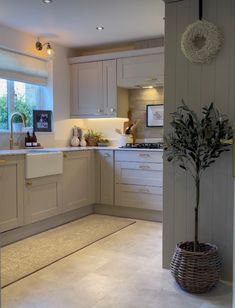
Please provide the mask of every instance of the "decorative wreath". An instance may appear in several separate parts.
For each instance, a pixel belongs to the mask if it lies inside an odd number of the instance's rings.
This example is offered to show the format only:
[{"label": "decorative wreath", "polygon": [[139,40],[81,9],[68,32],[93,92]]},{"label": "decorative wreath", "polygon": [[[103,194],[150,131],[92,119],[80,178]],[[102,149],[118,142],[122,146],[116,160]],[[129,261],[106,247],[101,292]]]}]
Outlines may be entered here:
[{"label": "decorative wreath", "polygon": [[223,37],[222,33],[216,25],[207,21],[203,20],[199,20],[194,23],[189,25],[186,29],[182,36],[181,44],[181,48],[186,58],[190,61],[194,63],[210,63],[212,59],[216,56],[220,49],[223,41]]}]

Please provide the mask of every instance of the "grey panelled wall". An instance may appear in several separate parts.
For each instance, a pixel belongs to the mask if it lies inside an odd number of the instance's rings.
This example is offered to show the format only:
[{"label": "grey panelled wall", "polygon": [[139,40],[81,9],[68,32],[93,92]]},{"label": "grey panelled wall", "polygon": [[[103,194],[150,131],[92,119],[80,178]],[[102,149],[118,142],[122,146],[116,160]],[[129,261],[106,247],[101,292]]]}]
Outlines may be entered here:
[{"label": "grey panelled wall", "polygon": [[[204,19],[213,22],[219,26],[224,33],[224,41],[222,49],[214,61],[210,64],[203,65],[190,63],[183,55],[180,48],[181,36],[187,25],[197,20],[198,16],[198,0],[183,0],[185,1],[166,3],[165,35],[165,133],[169,132],[170,113],[174,111],[181,102],[182,97],[197,113],[203,105],[213,101],[222,112],[228,114],[232,122],[235,122],[235,0],[204,0]],[[200,241],[207,241],[217,244],[224,261],[224,267],[223,278],[232,279],[233,216],[233,192],[232,169],[232,157],[231,152],[225,154],[205,173],[202,184],[200,215]],[[164,212],[163,235],[163,267],[169,267],[175,244],[180,241],[192,240],[194,224],[193,219],[193,211],[195,196],[191,178],[186,173],[164,161]]]}]

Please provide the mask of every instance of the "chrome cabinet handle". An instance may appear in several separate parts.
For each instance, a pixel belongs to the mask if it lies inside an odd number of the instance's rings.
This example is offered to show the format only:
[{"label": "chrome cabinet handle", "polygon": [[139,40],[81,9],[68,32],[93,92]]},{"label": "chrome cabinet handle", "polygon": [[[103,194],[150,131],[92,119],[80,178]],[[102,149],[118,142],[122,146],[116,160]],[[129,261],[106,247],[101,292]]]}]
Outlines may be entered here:
[{"label": "chrome cabinet handle", "polygon": [[142,188],[138,189],[138,192],[147,193],[151,192],[148,190],[150,189],[145,189]]},{"label": "chrome cabinet handle", "polygon": [[106,153],[105,152],[104,157],[110,157],[112,156],[108,153]]},{"label": "chrome cabinet handle", "polygon": [[150,166],[145,165],[141,165],[140,164],[139,169],[143,169],[148,170],[146,169],[151,169]]},{"label": "chrome cabinet handle", "polygon": [[148,154],[144,153],[146,154],[142,153],[138,155],[140,156],[138,157],[144,157],[145,158],[150,157],[150,154]]},{"label": "chrome cabinet handle", "polygon": [[99,108],[97,110],[98,113],[103,113],[103,110]]},{"label": "chrome cabinet handle", "polygon": [[110,112],[115,112],[116,111],[115,108],[110,108]]}]

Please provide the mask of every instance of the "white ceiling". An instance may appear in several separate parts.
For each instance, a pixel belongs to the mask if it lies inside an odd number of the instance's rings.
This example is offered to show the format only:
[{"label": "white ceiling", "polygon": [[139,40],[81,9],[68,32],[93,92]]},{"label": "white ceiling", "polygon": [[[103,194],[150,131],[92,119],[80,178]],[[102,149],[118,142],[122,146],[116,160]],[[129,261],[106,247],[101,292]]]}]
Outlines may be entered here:
[{"label": "white ceiling", "polygon": [[[46,36],[54,42],[71,47],[84,47],[145,39],[162,36],[164,33],[164,2],[161,0],[54,0],[52,4],[46,5],[40,0],[0,0],[0,23],[5,25],[31,33],[37,36]],[[102,32],[95,29],[97,25],[101,25],[105,28]]]}]

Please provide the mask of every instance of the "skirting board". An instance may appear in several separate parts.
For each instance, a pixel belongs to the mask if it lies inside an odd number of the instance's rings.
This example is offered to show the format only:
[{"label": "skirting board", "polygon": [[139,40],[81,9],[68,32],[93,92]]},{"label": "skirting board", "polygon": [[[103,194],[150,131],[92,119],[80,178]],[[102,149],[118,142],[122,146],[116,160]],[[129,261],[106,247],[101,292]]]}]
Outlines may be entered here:
[{"label": "skirting board", "polygon": [[119,206],[107,205],[99,204],[95,204],[94,207],[94,213],[99,214],[109,215],[123,217],[135,219],[145,220],[158,222],[162,222],[163,218],[162,212],[160,211],[147,210],[141,209],[131,208]]},{"label": "skirting board", "polygon": [[90,205],[73,211],[61,214],[47,219],[27,225],[11,230],[4,232],[0,234],[1,238],[1,246],[5,246],[6,245],[39,233],[53,228],[77,219],[84,217],[93,213],[93,205]]}]

